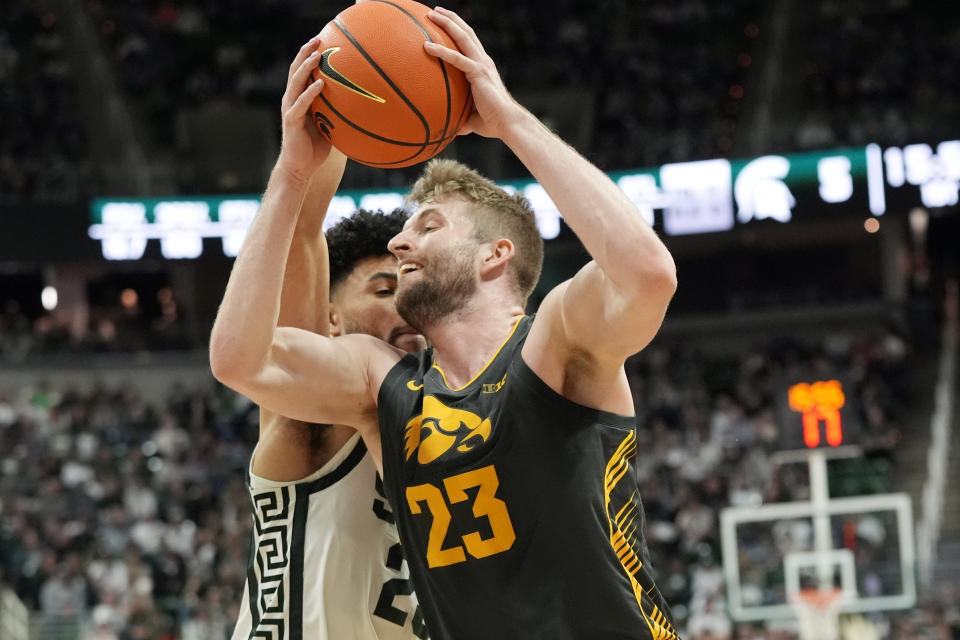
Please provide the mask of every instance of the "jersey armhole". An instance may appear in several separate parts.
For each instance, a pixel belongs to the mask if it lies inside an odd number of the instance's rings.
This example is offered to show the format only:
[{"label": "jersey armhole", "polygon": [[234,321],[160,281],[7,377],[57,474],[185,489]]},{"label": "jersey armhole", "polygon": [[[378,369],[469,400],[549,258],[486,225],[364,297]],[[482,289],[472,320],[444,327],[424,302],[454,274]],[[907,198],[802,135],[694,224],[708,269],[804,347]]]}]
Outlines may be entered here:
[{"label": "jersey armhole", "polygon": [[581,418],[619,429],[630,430],[635,429],[637,420],[636,415],[625,415],[586,406],[575,402],[556,392],[533,371],[523,358],[522,353],[518,352],[517,356],[511,364],[510,371],[517,381],[526,386],[528,390],[536,394],[540,399],[564,414],[574,414]]}]

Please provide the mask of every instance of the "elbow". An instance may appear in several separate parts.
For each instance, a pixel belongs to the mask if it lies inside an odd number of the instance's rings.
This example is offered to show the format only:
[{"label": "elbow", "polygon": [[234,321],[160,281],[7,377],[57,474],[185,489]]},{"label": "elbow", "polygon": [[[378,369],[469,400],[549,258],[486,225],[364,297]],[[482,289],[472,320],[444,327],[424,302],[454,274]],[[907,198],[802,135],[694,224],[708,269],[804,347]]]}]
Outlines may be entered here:
[{"label": "elbow", "polygon": [[209,347],[209,361],[211,372],[216,379],[223,384],[229,387],[235,387],[232,383],[236,377],[235,373],[236,367],[234,360],[230,354],[230,350],[223,339],[217,339],[216,334],[212,334]]},{"label": "elbow", "polygon": [[647,304],[652,303],[662,307],[664,312],[669,305],[677,289],[677,278],[675,269],[665,269],[667,268],[652,273],[647,277],[646,282],[644,299]]},{"label": "elbow", "polygon": [[665,249],[654,256],[648,256],[637,265],[638,280],[642,282],[646,295],[653,293],[667,302],[672,298],[677,289],[678,283],[676,265],[670,253]]},{"label": "elbow", "polygon": [[671,256],[667,253],[667,258],[661,268],[657,277],[661,287],[666,294],[668,298],[672,298],[677,289],[678,282],[676,266]]},{"label": "elbow", "polygon": [[234,340],[230,336],[217,331],[216,326],[211,334],[209,349],[209,361],[211,372],[218,381],[234,390],[238,390],[244,385],[244,381],[252,377],[253,368],[248,364],[249,354],[244,353],[243,342]]},{"label": "elbow", "polygon": [[677,288],[677,273],[676,264],[672,255],[665,245],[659,242],[658,250],[651,255],[650,266],[653,274],[652,276],[666,292],[668,290],[670,297],[674,294]]},{"label": "elbow", "polygon": [[626,286],[641,290],[645,298],[651,293],[663,293],[669,301],[677,289],[677,271],[675,262],[669,250],[649,227],[643,227],[632,234],[626,231],[623,235],[624,248],[618,252],[617,263],[630,284]]}]

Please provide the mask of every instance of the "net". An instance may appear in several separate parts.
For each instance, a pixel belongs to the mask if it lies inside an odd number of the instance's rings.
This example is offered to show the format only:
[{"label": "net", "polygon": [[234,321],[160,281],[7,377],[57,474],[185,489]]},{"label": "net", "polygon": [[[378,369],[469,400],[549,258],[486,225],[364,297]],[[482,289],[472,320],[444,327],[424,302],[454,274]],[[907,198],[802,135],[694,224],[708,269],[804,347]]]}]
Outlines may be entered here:
[{"label": "net", "polygon": [[799,623],[799,636],[801,640],[839,640],[839,609],[843,601],[843,591],[837,588],[821,589],[801,589],[791,602]]}]

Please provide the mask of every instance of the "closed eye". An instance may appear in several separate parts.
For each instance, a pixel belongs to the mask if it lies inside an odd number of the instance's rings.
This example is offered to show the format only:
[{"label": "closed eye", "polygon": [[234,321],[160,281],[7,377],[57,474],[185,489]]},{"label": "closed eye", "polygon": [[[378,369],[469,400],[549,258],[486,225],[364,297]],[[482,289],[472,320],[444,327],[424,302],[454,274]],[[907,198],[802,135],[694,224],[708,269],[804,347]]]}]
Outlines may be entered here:
[{"label": "closed eye", "polygon": [[396,288],[397,276],[395,272],[381,271],[374,274],[368,279],[367,288],[366,290],[370,292],[375,296],[381,298],[392,297],[393,293]]}]

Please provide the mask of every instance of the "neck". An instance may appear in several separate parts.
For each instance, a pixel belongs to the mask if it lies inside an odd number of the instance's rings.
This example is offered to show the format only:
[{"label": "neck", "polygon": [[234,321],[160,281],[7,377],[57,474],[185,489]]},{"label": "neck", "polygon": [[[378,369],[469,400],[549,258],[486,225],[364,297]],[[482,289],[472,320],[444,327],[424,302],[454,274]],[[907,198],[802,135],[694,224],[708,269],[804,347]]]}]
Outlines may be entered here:
[{"label": "neck", "polygon": [[434,349],[434,361],[443,370],[448,384],[453,388],[460,388],[476,376],[489,362],[507,339],[519,318],[524,315],[523,306],[518,302],[504,303],[504,298],[485,300],[486,296],[477,296],[465,307],[428,329],[425,334]]}]

